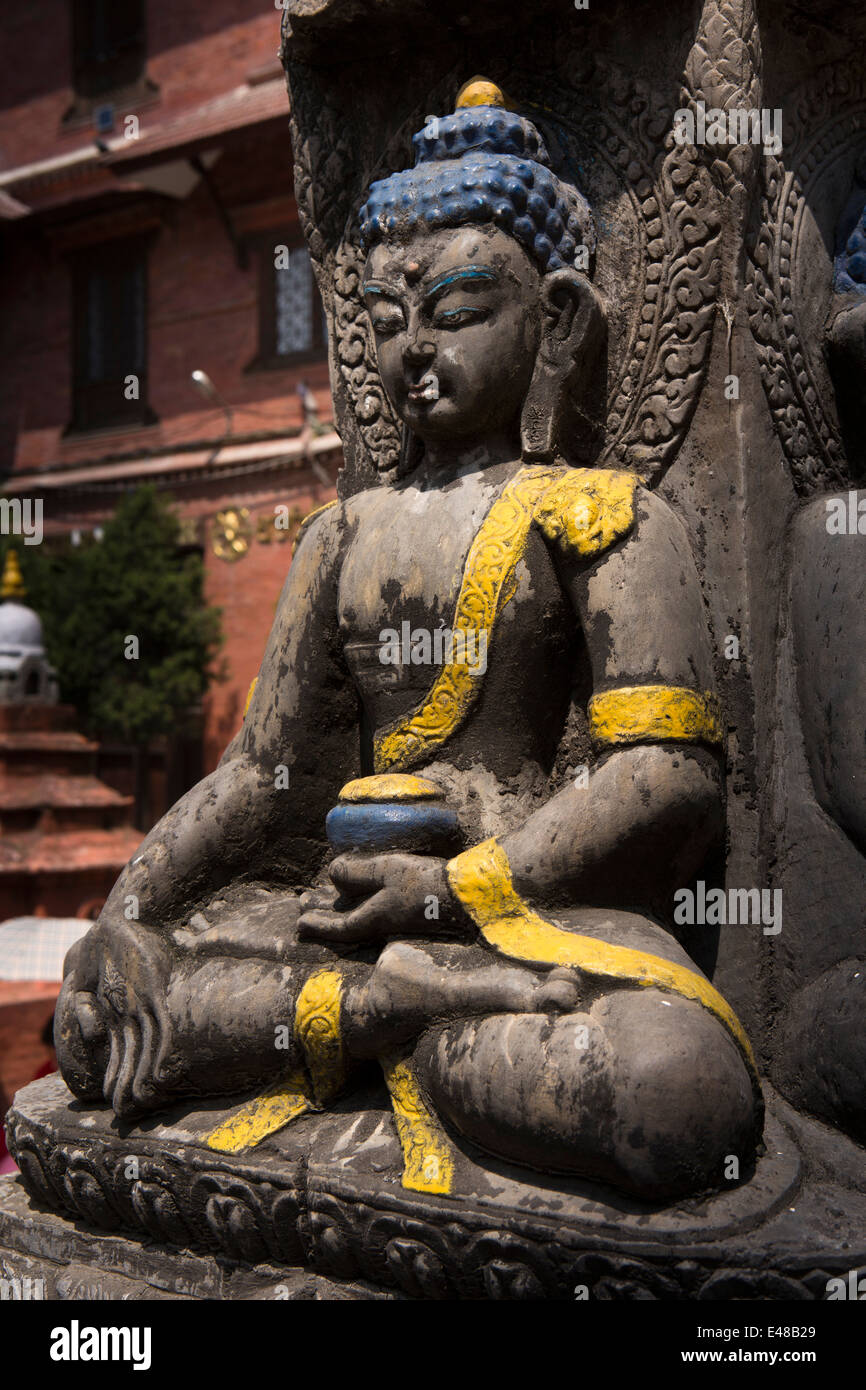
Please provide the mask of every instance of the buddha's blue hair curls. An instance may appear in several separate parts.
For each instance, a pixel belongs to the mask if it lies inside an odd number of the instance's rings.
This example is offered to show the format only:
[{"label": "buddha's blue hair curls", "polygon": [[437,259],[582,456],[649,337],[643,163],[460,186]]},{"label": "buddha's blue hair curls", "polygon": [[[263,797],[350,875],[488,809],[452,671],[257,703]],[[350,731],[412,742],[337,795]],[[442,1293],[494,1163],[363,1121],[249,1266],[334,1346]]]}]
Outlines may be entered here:
[{"label": "buddha's blue hair curls", "polygon": [[515,237],[543,272],[574,266],[577,257],[585,270],[596,250],[596,235],[589,204],[576,188],[553,173],[546,147],[534,124],[499,105],[463,105],[450,116],[429,119],[423,130],[414,136],[415,166],[373,183],[359,217],[362,246],[365,251],[383,240],[405,241],[416,232],[490,223]]}]

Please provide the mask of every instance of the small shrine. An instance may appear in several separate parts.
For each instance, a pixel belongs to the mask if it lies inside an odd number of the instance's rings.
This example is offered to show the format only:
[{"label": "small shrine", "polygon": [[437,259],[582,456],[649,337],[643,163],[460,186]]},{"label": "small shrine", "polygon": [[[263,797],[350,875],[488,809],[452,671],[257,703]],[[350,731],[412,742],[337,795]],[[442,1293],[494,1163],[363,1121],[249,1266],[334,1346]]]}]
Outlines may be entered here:
[{"label": "small shrine", "polygon": [[8,552],[0,590],[0,705],[17,704],[53,705],[57,703],[59,695],[56,673],[46,658],[41,621],[36,613],[20,601],[26,594],[17,555],[13,550]]}]

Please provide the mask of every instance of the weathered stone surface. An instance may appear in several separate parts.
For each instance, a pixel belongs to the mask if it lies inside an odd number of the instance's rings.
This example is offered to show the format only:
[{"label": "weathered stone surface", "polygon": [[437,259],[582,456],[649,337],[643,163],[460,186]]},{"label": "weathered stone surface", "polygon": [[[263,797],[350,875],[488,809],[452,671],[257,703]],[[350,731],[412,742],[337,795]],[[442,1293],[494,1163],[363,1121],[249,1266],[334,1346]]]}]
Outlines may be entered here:
[{"label": "weathered stone surface", "polygon": [[302,1268],[257,1266],[180,1251],[137,1236],[109,1235],[33,1204],[19,1180],[8,1175],[0,1178],[0,1281],[4,1281],[4,1297],[55,1301],[178,1300],[357,1300],[399,1297],[392,1291],[377,1290],[356,1281],[336,1281]]},{"label": "weathered stone surface", "polygon": [[[107,1107],[86,1110],[74,1103],[58,1078],[46,1078],[19,1093],[12,1119],[13,1145],[32,1192],[39,1188],[65,1218],[28,1203],[18,1180],[7,1181],[0,1209],[0,1248],[14,1253],[24,1274],[50,1264],[57,1298],[99,1283],[101,1273],[176,1297],[369,1297],[375,1290],[411,1297],[570,1298],[576,1284],[586,1284],[594,1297],[823,1297],[827,1277],[866,1262],[866,1163],[861,1150],[772,1097],[766,1149],[750,1179],[726,1192],[667,1206],[639,1204],[595,1185],[551,1179],[541,1186],[520,1170],[495,1164],[461,1144],[455,1188],[448,1198],[408,1191],[401,1186],[401,1152],[385,1095],[368,1094],[365,1108],[302,1118],[245,1156],[217,1155],[203,1147],[202,1136],[219,1116],[213,1109],[178,1111],[169,1119],[132,1129],[120,1126]],[[100,1297],[136,1296],[124,1284],[108,1282]],[[136,1157],[139,1178],[125,1177]],[[104,1223],[128,1233],[105,1234]]]}]

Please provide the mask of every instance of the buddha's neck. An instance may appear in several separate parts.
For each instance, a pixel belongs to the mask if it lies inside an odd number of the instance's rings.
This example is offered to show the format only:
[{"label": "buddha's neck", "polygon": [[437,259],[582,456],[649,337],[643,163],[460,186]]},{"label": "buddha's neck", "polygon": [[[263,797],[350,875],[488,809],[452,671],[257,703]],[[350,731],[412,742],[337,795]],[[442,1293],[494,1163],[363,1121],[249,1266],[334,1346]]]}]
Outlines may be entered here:
[{"label": "buddha's neck", "polygon": [[507,432],[498,435],[485,437],[483,441],[457,442],[434,441],[425,443],[423,459],[418,470],[418,479],[440,486],[462,473],[485,471],[499,464],[515,461],[520,458],[520,441]]}]

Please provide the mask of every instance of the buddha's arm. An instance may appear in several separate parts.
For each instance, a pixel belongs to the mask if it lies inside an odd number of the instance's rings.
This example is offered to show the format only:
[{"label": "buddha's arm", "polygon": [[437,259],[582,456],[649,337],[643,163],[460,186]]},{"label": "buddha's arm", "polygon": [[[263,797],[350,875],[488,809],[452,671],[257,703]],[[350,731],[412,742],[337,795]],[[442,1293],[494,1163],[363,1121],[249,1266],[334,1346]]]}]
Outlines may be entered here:
[{"label": "buddha's arm", "polygon": [[717,747],[721,732],[709,706],[704,740],[663,737],[682,720],[701,716],[705,694],[714,690],[711,649],[696,570],[685,529],[663,500],[638,488],[636,525],[622,541],[588,568],[578,557],[558,550],[556,560],[588,643],[595,689],[589,717],[604,756],[588,777],[568,785],[501,842],[510,863],[515,887],[538,904],[588,903],[640,908],[670,903],[673,890],[691,881],[708,851],[724,834],[723,781]]},{"label": "buddha's arm", "polygon": [[115,886],[103,912],[103,919],[122,918],[128,894],[137,896],[139,920],[154,926],[172,921],[234,879],[264,879],[296,885],[309,881],[324,856],[324,820],[343,781],[358,772],[358,706],[354,687],[343,662],[336,617],[336,594],[340,540],[339,508],[330,508],[310,524],[297,550],[283,590],[255,689],[241,731],[217,769],[194,787],[154,827]]}]

